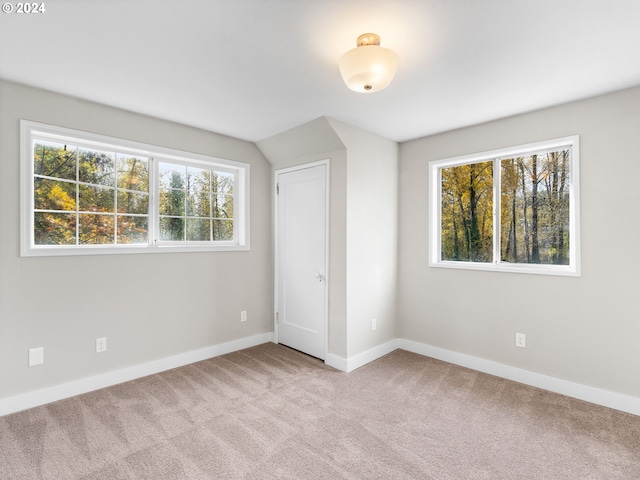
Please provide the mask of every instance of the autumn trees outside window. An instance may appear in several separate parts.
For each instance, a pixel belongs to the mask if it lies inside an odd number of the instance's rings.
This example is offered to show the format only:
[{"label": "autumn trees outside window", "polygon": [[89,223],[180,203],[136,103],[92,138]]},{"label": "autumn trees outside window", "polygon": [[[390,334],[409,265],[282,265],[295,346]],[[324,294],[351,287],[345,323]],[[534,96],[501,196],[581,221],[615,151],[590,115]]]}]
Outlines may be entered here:
[{"label": "autumn trees outside window", "polygon": [[159,240],[165,242],[185,242],[234,241],[234,187],[236,180],[234,171],[214,170],[197,166],[160,162],[158,171],[159,187]]},{"label": "autumn trees outside window", "polygon": [[124,154],[116,151],[99,150],[65,142],[58,142],[42,139],[34,139],[33,144],[33,241],[36,246],[132,244],[148,243],[149,207],[149,158]]},{"label": "autumn trees outside window", "polygon": [[177,251],[248,250],[248,164],[215,158],[30,122],[21,121],[22,171],[22,255],[56,255]]},{"label": "autumn trees outside window", "polygon": [[461,268],[564,275],[579,275],[579,222],[578,207],[579,191],[578,136],[564,138],[477,154],[430,162],[431,193],[430,246],[430,266]]}]

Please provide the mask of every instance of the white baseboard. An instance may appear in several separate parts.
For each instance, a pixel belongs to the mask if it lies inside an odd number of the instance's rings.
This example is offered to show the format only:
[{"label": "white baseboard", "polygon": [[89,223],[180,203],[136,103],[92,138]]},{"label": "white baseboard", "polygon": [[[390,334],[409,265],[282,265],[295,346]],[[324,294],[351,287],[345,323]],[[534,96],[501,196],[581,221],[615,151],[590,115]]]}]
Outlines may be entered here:
[{"label": "white baseboard", "polygon": [[397,349],[398,349],[398,340],[394,339],[384,344],[380,345],[362,353],[348,359],[332,354],[327,354],[325,360],[325,364],[342,371],[348,373]]},{"label": "white baseboard", "polygon": [[496,376],[521,383],[592,403],[637,415],[640,415],[640,398],[613,392],[513,367],[488,360],[463,354],[434,346],[404,339],[398,339],[398,348]]},{"label": "white baseboard", "polygon": [[[625,395],[560,379],[422,343],[404,339],[395,339],[348,359],[332,354],[327,354],[325,364],[344,372],[350,372],[399,348],[405,350],[507,379],[589,402],[640,416],[640,398]],[[6,398],[0,400],[0,416],[31,408],[128,381],[254,346],[274,341],[274,333],[266,333],[200,349],[142,364]]]},{"label": "white baseboard", "polygon": [[0,400],[0,416],[31,408],[121,383],[164,371],[247,348],[265,343],[272,342],[274,337],[272,332],[266,333],[187,352],[158,360],[121,369],[34,391],[6,398]]},{"label": "white baseboard", "polygon": [[327,365],[343,372],[348,372],[348,362],[345,358],[332,354],[328,353],[325,358],[324,363]]}]

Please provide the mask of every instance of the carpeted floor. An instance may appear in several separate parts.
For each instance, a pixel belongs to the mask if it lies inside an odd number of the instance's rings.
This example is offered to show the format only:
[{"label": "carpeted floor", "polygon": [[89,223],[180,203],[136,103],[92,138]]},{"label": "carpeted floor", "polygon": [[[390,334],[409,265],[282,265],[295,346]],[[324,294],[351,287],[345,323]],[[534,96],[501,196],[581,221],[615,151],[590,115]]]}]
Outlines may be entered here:
[{"label": "carpeted floor", "polygon": [[0,418],[0,479],[299,479],[435,479],[440,480],[497,479],[640,479],[640,417],[600,407],[399,350],[346,375],[330,368],[319,361],[280,345],[266,344]]}]

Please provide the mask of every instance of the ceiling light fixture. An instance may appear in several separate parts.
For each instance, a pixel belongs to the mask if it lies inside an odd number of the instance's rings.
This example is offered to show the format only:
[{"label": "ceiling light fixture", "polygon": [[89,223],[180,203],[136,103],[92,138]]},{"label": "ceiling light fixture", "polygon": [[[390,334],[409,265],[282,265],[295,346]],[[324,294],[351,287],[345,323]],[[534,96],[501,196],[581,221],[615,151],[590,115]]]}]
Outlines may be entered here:
[{"label": "ceiling light fixture", "polygon": [[380,37],[372,32],[358,36],[357,47],[345,53],[339,60],[339,68],[346,85],[352,90],[363,93],[371,93],[380,91],[387,87],[395,76],[398,65],[398,58],[396,53],[389,49],[380,47]]}]

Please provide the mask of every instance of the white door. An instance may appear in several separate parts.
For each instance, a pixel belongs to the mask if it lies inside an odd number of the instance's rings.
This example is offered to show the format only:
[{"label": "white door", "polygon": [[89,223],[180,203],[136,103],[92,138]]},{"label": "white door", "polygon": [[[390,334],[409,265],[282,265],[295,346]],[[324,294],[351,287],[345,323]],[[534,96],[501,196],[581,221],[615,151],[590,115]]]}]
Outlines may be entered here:
[{"label": "white door", "polygon": [[276,284],[277,338],[278,342],[321,359],[325,359],[327,336],[327,283],[326,279],[327,205],[326,189],[327,175],[327,165],[324,163],[276,172],[277,198]]}]

